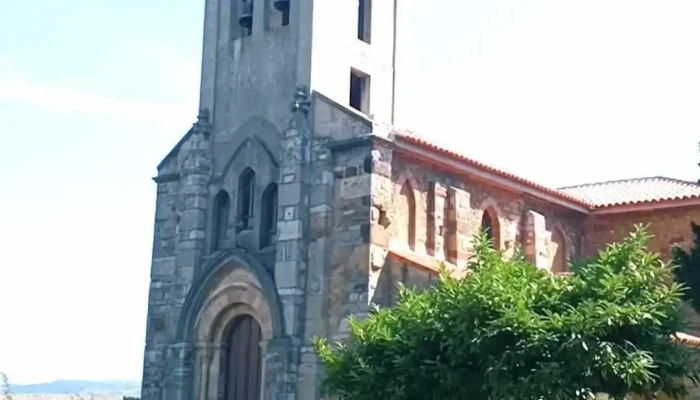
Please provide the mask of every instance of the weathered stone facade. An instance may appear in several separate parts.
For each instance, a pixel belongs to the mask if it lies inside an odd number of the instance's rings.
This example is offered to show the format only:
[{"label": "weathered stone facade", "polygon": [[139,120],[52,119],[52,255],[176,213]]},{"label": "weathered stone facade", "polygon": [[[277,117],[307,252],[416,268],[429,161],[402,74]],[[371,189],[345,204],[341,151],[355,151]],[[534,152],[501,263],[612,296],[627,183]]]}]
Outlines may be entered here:
[{"label": "weathered stone facade", "polygon": [[680,206],[679,207],[661,208],[633,211],[621,213],[598,214],[586,219],[586,229],[585,241],[586,251],[589,255],[606,244],[620,240],[633,229],[636,224],[649,224],[649,231],[653,236],[650,241],[650,249],[660,254],[664,259],[671,259],[671,249],[675,244],[687,249],[694,242],[690,228],[691,222],[700,223],[700,206]]},{"label": "weathered stone facade", "polygon": [[[255,0],[254,8],[240,7],[231,0],[206,0],[200,115],[196,123],[157,168],[157,196],[142,393],[143,400],[319,399],[323,371],[310,345],[314,335],[339,340],[347,338],[349,316],[365,316],[371,303],[387,306],[396,303],[398,282],[424,289],[433,284],[441,262],[460,275],[471,252],[473,235],[482,227],[488,227],[495,245],[511,258],[519,248],[539,268],[566,273],[568,260],[582,256],[629,232],[633,222],[652,222],[657,238],[653,248],[666,256],[671,241],[688,241],[689,221],[700,216],[700,202],[654,212],[654,201],[647,211],[631,213],[610,208],[598,215],[595,205],[563,192],[549,189],[473,161],[391,128],[391,35],[379,29],[372,33],[372,45],[355,43],[353,24],[334,27],[350,43],[341,58],[321,57],[318,48],[338,52],[326,39],[330,21],[344,21],[349,7],[328,7],[328,2]],[[365,68],[378,83],[367,96],[376,107],[372,117],[345,104],[345,79],[350,68]],[[391,2],[380,2],[371,12],[373,25],[392,22]]]}]

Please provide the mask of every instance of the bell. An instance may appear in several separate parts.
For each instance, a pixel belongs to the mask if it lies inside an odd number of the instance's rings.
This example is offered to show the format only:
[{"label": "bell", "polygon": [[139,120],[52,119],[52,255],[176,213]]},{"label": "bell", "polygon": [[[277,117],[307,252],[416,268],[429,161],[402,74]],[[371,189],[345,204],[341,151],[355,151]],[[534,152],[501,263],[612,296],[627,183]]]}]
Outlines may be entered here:
[{"label": "bell", "polygon": [[252,3],[246,1],[243,5],[241,12],[241,16],[239,18],[238,22],[240,26],[248,30],[250,30],[252,26],[253,20],[253,10]]},{"label": "bell", "polygon": [[244,28],[249,30],[252,26],[252,13],[246,12],[240,16],[239,21],[239,25]]},{"label": "bell", "polygon": [[288,0],[275,0],[273,4],[274,4],[275,9],[282,12],[289,10],[290,1]]}]

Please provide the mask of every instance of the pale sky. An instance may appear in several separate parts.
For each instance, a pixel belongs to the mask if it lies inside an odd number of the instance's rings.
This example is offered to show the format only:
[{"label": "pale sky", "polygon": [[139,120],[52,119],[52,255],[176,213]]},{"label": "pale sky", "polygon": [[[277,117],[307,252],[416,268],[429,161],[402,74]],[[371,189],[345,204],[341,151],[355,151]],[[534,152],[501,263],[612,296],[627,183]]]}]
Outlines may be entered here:
[{"label": "pale sky", "polygon": [[[17,383],[61,379],[141,379],[156,184],[150,180],[159,161],[194,122],[197,110],[203,0],[63,0],[7,1],[0,16],[0,269],[0,367]],[[421,60],[400,67],[418,77],[409,98],[415,110],[403,127],[436,137],[474,157],[551,186],[640,176],[661,175],[694,180],[699,178],[697,145],[700,135],[700,4],[697,0],[429,0],[412,0],[411,15],[416,31],[408,33]]]}]

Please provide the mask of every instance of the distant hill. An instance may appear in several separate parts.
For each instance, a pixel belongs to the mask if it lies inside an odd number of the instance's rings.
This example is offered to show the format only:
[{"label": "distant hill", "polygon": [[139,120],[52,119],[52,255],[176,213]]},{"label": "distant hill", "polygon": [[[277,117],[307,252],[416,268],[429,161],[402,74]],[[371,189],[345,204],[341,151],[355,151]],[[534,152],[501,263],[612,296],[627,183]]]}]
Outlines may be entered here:
[{"label": "distant hill", "polygon": [[115,396],[140,396],[141,383],[137,381],[94,381],[72,380],[59,380],[54,382],[22,385],[16,384],[12,385],[12,392],[18,394],[55,395],[84,395],[89,394]]}]

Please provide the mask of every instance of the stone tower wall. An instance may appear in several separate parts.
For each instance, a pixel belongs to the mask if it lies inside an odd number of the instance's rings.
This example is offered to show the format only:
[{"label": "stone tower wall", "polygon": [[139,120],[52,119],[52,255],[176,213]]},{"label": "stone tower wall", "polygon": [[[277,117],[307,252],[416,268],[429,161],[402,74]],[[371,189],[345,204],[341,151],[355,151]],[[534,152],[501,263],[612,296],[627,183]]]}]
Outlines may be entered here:
[{"label": "stone tower wall", "polygon": [[142,398],[147,399],[161,398],[164,393],[180,384],[178,372],[183,366],[175,364],[184,357],[172,356],[179,351],[175,338],[182,307],[206,251],[207,195],[211,169],[210,146],[210,128],[206,114],[203,114],[182,145],[174,165],[170,169],[164,168],[155,180],[158,184],[151,278],[142,388]]}]

